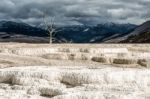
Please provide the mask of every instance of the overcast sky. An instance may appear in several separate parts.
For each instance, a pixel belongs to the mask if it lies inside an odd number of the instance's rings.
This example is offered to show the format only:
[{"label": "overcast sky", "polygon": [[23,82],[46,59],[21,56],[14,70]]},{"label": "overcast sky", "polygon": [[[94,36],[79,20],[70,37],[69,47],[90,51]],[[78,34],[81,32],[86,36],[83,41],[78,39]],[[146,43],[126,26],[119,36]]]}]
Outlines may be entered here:
[{"label": "overcast sky", "polygon": [[57,24],[65,25],[88,24],[90,25],[95,24],[106,22],[128,23],[141,24],[141,23],[150,19],[150,0],[0,0],[0,20],[8,20],[21,21],[26,22],[26,23],[35,25],[41,23],[42,19],[42,13],[46,11],[47,15],[51,17],[55,17],[55,20]]}]

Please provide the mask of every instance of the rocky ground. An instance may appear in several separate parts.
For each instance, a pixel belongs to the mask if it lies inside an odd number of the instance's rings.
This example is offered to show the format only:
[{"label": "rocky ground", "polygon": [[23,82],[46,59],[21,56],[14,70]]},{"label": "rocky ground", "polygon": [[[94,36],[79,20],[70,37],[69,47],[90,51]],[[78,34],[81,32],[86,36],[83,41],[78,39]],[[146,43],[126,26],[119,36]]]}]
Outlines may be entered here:
[{"label": "rocky ground", "polygon": [[84,45],[66,44],[57,45],[57,44],[52,45],[44,44],[36,44],[14,43],[1,43],[0,46],[0,99],[150,99],[150,62],[150,44],[139,45],[141,44],[110,44],[92,45],[88,44]]}]

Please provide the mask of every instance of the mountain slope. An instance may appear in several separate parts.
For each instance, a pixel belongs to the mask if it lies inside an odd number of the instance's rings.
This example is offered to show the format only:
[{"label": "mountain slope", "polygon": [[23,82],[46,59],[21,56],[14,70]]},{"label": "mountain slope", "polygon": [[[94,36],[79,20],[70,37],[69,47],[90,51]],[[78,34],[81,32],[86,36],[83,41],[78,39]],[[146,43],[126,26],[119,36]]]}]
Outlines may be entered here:
[{"label": "mountain slope", "polygon": [[148,32],[139,33],[141,34],[129,36],[126,40],[121,41],[121,43],[150,43],[150,31],[146,31]]},{"label": "mountain slope", "polygon": [[145,22],[141,25],[136,28],[135,30],[125,37],[125,39],[120,42],[129,43],[150,43],[150,21],[146,21],[148,22]]},{"label": "mountain slope", "polygon": [[142,24],[138,26],[132,31],[125,35],[112,39],[111,39],[105,42],[110,43],[117,43],[121,42],[122,44],[122,42],[127,43],[149,43],[149,41],[146,41],[149,39],[150,25],[150,21],[147,21]]},{"label": "mountain slope", "polygon": [[145,22],[137,27],[137,28],[128,35],[126,36],[128,37],[132,35],[137,35],[141,33],[143,33],[149,31],[150,31],[150,21],[146,21],[148,22]]},{"label": "mountain slope", "polygon": [[0,32],[4,32],[12,34],[14,33],[15,34],[19,34],[31,36],[36,36],[38,37],[45,36],[46,38],[47,34],[45,32],[45,30],[38,28],[34,27],[24,23],[20,23],[9,21],[0,21]]}]

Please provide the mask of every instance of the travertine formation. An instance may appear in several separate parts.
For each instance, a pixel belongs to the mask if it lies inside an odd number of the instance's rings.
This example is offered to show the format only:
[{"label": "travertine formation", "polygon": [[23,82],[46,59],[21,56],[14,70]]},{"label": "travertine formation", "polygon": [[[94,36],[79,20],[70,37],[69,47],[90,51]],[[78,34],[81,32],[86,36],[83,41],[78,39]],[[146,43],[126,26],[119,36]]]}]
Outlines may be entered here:
[{"label": "travertine formation", "polygon": [[55,99],[149,99],[150,97],[150,80],[149,78],[150,74],[150,70],[146,69],[137,69],[121,68],[109,67],[105,68],[89,69],[86,67],[56,67],[38,66],[32,67],[34,66],[30,66],[28,67],[15,67],[4,69],[0,69],[0,99]]},{"label": "travertine formation", "polygon": [[0,45],[0,66],[1,68],[15,66],[23,66],[23,65],[27,66],[40,65],[52,66],[69,65],[67,66],[74,65],[79,65],[83,66],[84,65],[86,66],[90,64],[90,66],[96,66],[102,64],[114,64],[118,66],[127,65],[125,66],[132,67],[136,67],[140,66],[145,67],[149,67],[150,51],[150,46],[148,45],[115,45],[111,44],[96,45],[50,45],[42,45],[22,44],[4,44],[6,43]]},{"label": "travertine formation", "polygon": [[105,45],[69,45],[51,45],[17,44],[12,43],[6,44],[5,43],[0,45],[0,99],[150,99],[150,71],[149,67],[150,59],[150,45],[115,45],[111,44]]}]

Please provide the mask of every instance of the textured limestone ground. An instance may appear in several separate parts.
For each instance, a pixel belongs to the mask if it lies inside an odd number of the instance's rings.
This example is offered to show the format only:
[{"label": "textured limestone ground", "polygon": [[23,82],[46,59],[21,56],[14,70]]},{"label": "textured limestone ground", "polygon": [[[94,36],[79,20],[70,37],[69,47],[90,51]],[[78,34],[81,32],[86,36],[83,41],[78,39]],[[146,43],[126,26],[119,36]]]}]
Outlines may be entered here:
[{"label": "textured limestone ground", "polygon": [[67,44],[57,45],[35,44],[4,43],[0,43],[0,99],[150,99],[150,62],[150,45],[138,45],[134,44],[130,45],[125,44],[123,45],[106,44],[98,45],[88,45],[90,44],[82,45],[75,45]]},{"label": "textured limestone ground", "polygon": [[150,70],[146,69],[117,68],[113,67],[91,69],[84,67],[50,67],[42,66],[44,67],[39,66],[33,67],[14,67],[0,70],[0,99],[150,99]]}]

